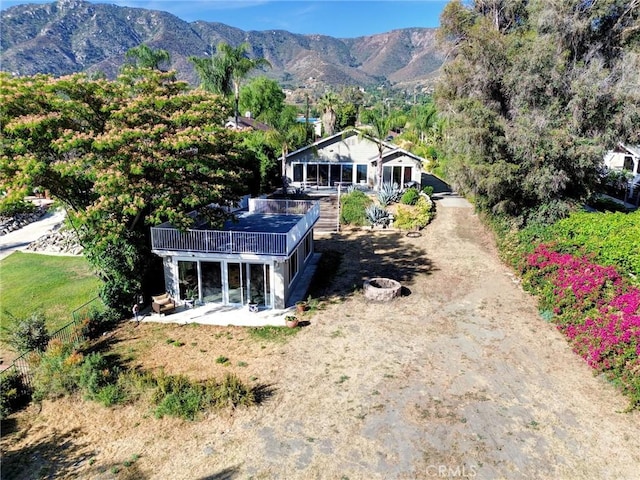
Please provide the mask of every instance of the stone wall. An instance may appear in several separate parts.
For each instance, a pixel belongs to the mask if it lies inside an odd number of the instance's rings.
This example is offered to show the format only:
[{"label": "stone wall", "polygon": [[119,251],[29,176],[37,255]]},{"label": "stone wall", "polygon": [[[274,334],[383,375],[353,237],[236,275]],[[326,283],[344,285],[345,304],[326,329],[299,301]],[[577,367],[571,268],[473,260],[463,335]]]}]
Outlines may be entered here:
[{"label": "stone wall", "polygon": [[0,236],[2,236],[19,229],[41,218],[47,211],[47,206],[41,206],[31,213],[22,213],[12,217],[0,217]]},{"label": "stone wall", "polygon": [[79,244],[75,232],[71,230],[61,230],[63,229],[53,231],[41,237],[27,246],[25,250],[36,252],[57,254],[76,255],[82,255],[83,251],[83,247]]}]

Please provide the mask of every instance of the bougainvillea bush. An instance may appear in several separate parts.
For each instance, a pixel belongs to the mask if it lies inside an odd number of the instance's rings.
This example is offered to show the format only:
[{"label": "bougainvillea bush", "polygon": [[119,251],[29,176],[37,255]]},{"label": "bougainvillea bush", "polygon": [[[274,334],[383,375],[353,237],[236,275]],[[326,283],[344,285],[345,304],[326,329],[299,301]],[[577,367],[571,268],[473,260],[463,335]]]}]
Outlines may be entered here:
[{"label": "bougainvillea bush", "polygon": [[575,212],[567,218],[559,221],[552,225],[543,227],[536,226],[528,227],[518,233],[518,254],[523,249],[530,252],[533,247],[541,243],[554,242],[556,251],[577,255],[582,254],[593,255],[594,261],[601,265],[614,265],[618,271],[628,277],[631,281],[640,287],[640,251],[638,247],[640,240],[640,210],[630,213],[603,213]]},{"label": "bougainvillea bush", "polygon": [[540,244],[528,255],[523,274],[524,285],[539,296],[541,309],[545,317],[551,319],[566,336],[575,351],[585,359],[591,367],[602,373],[630,397],[630,409],[640,409],[640,288],[632,284],[626,276],[622,276],[613,266],[603,266],[593,262],[593,257],[579,256],[561,252],[552,244]]}]

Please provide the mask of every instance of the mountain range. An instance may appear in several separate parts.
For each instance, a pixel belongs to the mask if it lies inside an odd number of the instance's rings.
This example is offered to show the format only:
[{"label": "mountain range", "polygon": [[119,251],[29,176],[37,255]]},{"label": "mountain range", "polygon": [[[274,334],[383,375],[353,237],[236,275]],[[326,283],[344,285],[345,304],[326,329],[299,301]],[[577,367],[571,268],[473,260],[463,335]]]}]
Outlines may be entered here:
[{"label": "mountain range", "polygon": [[[321,35],[294,34],[283,30],[246,31],[220,23],[199,21],[187,22],[167,12],[86,2],[81,0],[59,0],[55,3],[18,5],[1,11],[0,69],[18,75],[45,73],[57,76],[83,71],[90,73],[103,72],[112,79],[125,61],[125,51],[142,43],[154,48],[167,50],[171,55],[171,68],[177,71],[179,77],[195,85],[199,80],[188,57],[193,56],[204,57],[214,53],[216,45],[222,41],[234,46],[247,41],[251,47],[250,56],[266,58],[273,67],[263,73],[286,86],[388,85],[403,88],[428,87],[433,84],[444,59],[435,39],[436,29],[424,28],[400,29],[381,34],[345,39]],[[336,3],[336,15],[340,11]]]}]

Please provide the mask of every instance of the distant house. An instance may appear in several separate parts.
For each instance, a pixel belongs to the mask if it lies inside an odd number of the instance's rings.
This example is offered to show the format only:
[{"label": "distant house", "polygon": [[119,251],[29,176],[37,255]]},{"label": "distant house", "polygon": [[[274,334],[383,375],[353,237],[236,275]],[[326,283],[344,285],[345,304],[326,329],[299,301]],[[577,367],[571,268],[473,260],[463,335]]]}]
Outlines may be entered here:
[{"label": "distant house", "polygon": [[615,148],[607,153],[604,158],[604,165],[610,170],[626,171],[630,174],[636,175],[640,174],[640,145],[626,145],[620,142]]},{"label": "distant house", "polygon": [[245,130],[256,130],[267,131],[272,129],[272,127],[256,120],[248,114],[245,116],[239,116],[237,126],[236,124],[235,117],[230,117],[225,124],[225,127],[230,129]]},{"label": "distant house", "polygon": [[322,123],[320,119],[311,117],[307,118],[303,116],[300,116],[296,118],[297,123],[306,124],[310,125],[313,129],[314,134],[316,138],[320,137],[322,133]]},{"label": "distant house", "polygon": [[255,304],[261,309],[284,308],[290,305],[291,294],[302,280],[304,271],[308,266],[314,252],[313,229],[319,217],[319,207],[317,202],[309,201],[258,199],[248,199],[246,205],[234,212],[237,219],[227,222],[222,229],[212,229],[204,219],[198,220],[190,230],[182,231],[168,223],[151,228],[152,252],[163,258],[166,291],[180,303],[195,297],[197,303],[213,303],[232,306]]},{"label": "distant house", "polygon": [[292,186],[313,186],[319,188],[354,184],[376,188],[378,183],[378,163],[379,159],[378,142],[382,144],[383,183],[397,183],[401,185],[413,184],[420,185],[423,159],[405,150],[385,141],[380,141],[356,131],[346,131],[320,140],[310,145],[290,153],[286,158],[286,176],[292,180]]}]

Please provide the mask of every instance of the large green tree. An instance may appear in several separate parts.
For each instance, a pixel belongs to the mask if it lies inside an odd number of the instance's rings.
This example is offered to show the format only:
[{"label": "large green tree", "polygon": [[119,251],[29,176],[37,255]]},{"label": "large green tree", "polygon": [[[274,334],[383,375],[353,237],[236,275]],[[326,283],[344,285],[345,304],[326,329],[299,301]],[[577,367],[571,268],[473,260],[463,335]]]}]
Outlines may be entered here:
[{"label": "large green tree", "polygon": [[235,121],[237,126],[239,113],[239,100],[241,83],[251,71],[260,68],[272,66],[265,58],[251,58],[247,55],[251,46],[246,42],[234,47],[224,42],[220,42],[217,47],[215,55],[210,58],[204,58],[190,57],[205,89],[226,95],[233,93],[235,105]]},{"label": "large green tree", "polygon": [[240,95],[240,107],[243,112],[247,111],[251,113],[251,116],[270,125],[276,125],[280,118],[282,112],[285,107],[285,100],[286,96],[282,89],[276,81],[262,76],[250,80],[247,84],[242,87]]},{"label": "large green tree", "polygon": [[221,218],[218,211],[207,206],[213,203],[222,204],[238,198],[246,189],[248,160],[235,133],[223,127],[227,112],[226,102],[219,96],[200,90],[190,90],[185,82],[175,82],[173,74],[146,68],[131,75],[122,75],[116,81],[92,80],[81,74],[57,79],[46,76],[15,78],[3,74],[0,89],[0,116],[2,139],[0,158],[0,188],[7,193],[6,198],[23,196],[31,186],[41,186],[48,189],[66,206],[70,220],[78,231],[88,257],[104,281],[103,299],[111,306],[125,310],[138,293],[152,293],[154,274],[158,265],[150,251],[149,226],[168,221],[180,228],[188,228],[193,221],[189,211],[198,210],[213,222]]},{"label": "large green tree", "polygon": [[547,222],[562,217],[592,194],[598,183],[597,170],[605,150],[619,141],[640,142],[639,46],[639,1],[607,0],[596,1],[487,0],[470,2],[451,1],[441,16],[441,32],[447,43],[452,60],[447,63],[436,93],[439,111],[448,122],[445,147],[451,180],[463,192],[472,196],[479,207],[515,218],[522,222],[538,221]]}]

